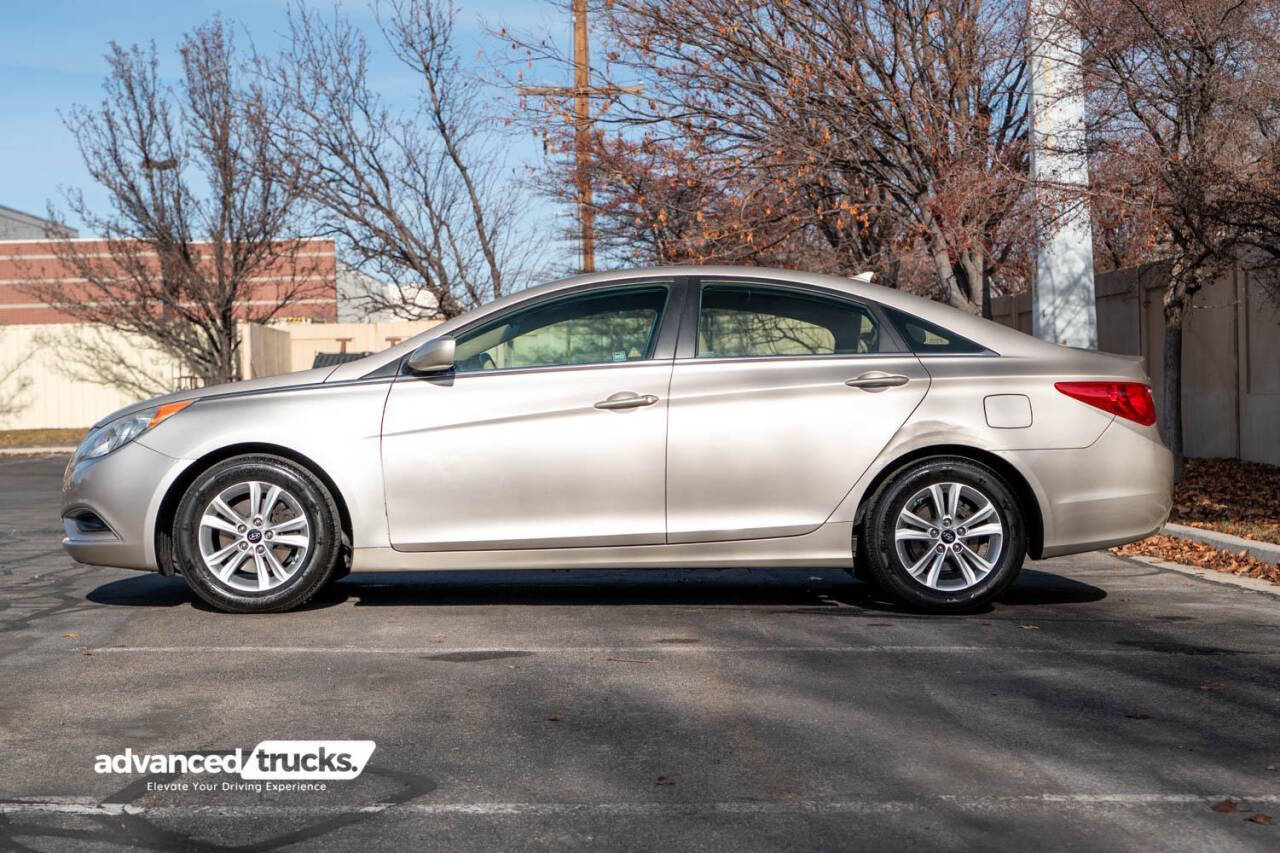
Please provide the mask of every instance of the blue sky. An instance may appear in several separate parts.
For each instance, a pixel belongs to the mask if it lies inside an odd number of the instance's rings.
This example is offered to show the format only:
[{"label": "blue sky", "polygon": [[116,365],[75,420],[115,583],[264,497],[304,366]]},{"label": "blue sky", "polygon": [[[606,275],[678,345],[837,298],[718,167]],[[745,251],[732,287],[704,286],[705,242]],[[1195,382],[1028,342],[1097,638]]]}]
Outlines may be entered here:
[{"label": "blue sky", "polygon": [[[34,3],[7,4],[0,32],[0,204],[42,216],[49,200],[61,205],[60,187],[80,187],[92,205],[105,209],[105,195],[93,185],[85,171],[78,152],[57,112],[75,103],[95,106],[101,102],[107,43],[114,40],[123,44],[155,42],[161,54],[163,73],[177,73],[176,46],[183,33],[217,13],[238,24],[238,44],[266,50],[279,43],[286,26],[284,0],[117,0],[108,3],[103,0],[46,0]],[[567,11],[547,0],[519,2],[491,0],[457,0],[459,53],[480,72],[488,68],[489,60],[476,56],[482,50],[489,56],[504,57],[504,44],[487,36],[484,25],[509,27],[522,32],[552,32],[567,43],[571,27]],[[390,97],[407,91],[412,81],[385,52],[363,0],[347,0],[342,8],[368,31],[371,45],[379,53],[372,68],[374,82]],[[514,138],[508,149],[512,169],[540,163],[541,147],[528,137]],[[315,2],[309,5],[330,9],[332,2]]]}]

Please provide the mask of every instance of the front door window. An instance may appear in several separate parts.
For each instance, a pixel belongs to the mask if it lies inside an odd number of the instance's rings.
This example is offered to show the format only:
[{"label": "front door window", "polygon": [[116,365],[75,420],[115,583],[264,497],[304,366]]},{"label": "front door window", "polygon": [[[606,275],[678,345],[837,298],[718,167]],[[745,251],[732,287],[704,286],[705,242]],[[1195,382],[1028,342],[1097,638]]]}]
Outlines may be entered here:
[{"label": "front door window", "polygon": [[669,288],[665,284],[587,292],[546,302],[502,316],[462,335],[457,342],[455,365],[458,372],[615,363],[650,359]]}]

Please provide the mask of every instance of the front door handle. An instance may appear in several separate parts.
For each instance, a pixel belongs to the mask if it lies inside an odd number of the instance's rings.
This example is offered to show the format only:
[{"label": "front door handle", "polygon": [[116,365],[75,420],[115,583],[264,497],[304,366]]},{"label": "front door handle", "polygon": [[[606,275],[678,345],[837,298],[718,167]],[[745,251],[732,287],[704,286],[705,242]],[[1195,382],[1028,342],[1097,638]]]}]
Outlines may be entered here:
[{"label": "front door handle", "polygon": [[903,385],[910,381],[908,376],[895,374],[890,374],[880,371],[872,371],[846,381],[845,384],[849,386],[869,390],[876,390]]},{"label": "front door handle", "polygon": [[594,404],[595,408],[605,410],[617,410],[637,408],[651,405],[657,402],[659,398],[651,394],[639,395],[633,392],[618,392],[601,401]]}]

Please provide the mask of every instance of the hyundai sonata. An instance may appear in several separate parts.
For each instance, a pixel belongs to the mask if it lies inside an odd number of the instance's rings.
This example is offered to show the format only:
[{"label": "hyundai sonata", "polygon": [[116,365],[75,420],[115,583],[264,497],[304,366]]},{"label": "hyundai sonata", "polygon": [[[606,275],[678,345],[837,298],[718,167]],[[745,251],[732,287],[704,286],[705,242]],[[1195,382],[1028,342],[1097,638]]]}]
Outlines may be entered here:
[{"label": "hyundai sonata", "polygon": [[116,412],[92,428],[65,470],[63,516],[66,550],[79,562],[179,574],[210,605],[228,611],[278,611],[298,606],[350,570],[600,568],[845,567],[903,605],[934,611],[973,610],[1011,585],[1025,560],[1096,549],[1141,538],[1160,528],[1171,506],[1171,456],[1159,440],[1147,378],[1138,359],[1056,346],[951,308],[857,279],[758,269],[699,267],[594,274],[552,283],[497,300],[374,355],[333,367],[169,394]]}]

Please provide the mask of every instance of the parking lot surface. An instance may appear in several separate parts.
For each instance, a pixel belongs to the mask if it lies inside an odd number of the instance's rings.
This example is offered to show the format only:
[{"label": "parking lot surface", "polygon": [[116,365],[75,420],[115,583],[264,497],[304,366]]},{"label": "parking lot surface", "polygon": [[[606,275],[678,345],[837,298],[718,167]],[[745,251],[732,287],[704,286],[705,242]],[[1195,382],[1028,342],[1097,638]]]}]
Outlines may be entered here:
[{"label": "parking lot surface", "polygon": [[[0,458],[0,846],[29,850],[114,850],[881,849],[1276,850],[1280,842],[1280,598],[1186,577],[1100,553],[1030,564],[1015,587],[987,613],[941,618],[905,613],[870,598],[865,587],[838,570],[354,574],[300,613],[227,617],[198,605],[180,579],[73,564],[61,550],[56,501],[64,458]],[[363,776],[316,792],[195,791],[196,776],[94,773],[100,754],[244,751],[268,739],[372,739],[378,745]]]}]

